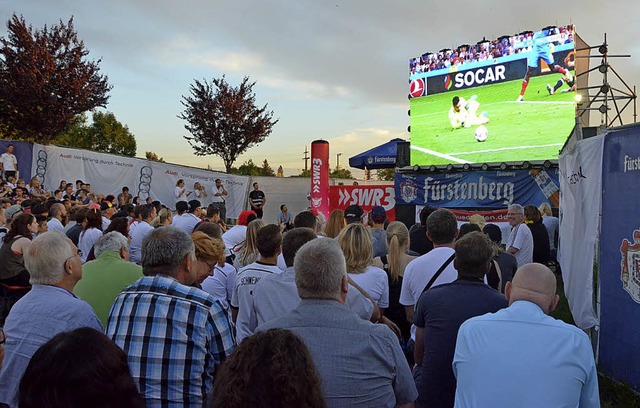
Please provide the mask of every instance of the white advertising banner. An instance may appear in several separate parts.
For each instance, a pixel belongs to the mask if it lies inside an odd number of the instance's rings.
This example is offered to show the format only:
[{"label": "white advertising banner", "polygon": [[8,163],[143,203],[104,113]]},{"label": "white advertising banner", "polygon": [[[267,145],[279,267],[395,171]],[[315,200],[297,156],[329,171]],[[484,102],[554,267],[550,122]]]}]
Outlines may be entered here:
[{"label": "white advertising banner", "polygon": [[593,304],[593,271],[595,247],[599,234],[599,217],[601,206],[602,166],[604,136],[599,136],[579,141],[570,151],[559,156],[561,198],[560,203],[560,217],[558,258],[562,271],[565,293],[576,325],[584,330],[598,325],[598,321]]},{"label": "white advertising banner", "polygon": [[[32,163],[33,173],[41,179],[47,189],[52,190],[56,188],[61,180],[73,183],[78,179],[90,184],[94,193],[118,195],[124,186],[129,187],[131,194],[144,200],[149,196],[171,208],[175,208],[174,190],[179,179],[184,180],[187,191],[193,191],[194,184],[198,182],[205,187],[208,197],[202,200],[202,205],[206,206],[211,202],[215,179],[220,178],[229,194],[226,198],[227,218],[236,218],[243,208],[247,200],[249,177],[229,174],[141,159],[94,152],[86,150],[34,144]],[[195,198],[195,194],[190,194],[189,199]]]}]

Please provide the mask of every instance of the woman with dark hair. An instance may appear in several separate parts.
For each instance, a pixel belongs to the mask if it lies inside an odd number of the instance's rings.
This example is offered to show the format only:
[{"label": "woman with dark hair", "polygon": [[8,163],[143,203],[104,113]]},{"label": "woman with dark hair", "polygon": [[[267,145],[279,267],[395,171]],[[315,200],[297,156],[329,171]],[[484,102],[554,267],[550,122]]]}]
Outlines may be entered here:
[{"label": "woman with dark hair", "polygon": [[58,334],[38,349],[30,360],[19,386],[19,407],[24,408],[55,408],[59,407],[74,408],[88,407],[99,408],[144,408],[144,399],[140,396],[130,373],[126,354],[105,335],[93,329],[86,327]]},{"label": "woman with dark hair", "polygon": [[259,407],[285,407],[318,408],[326,407],[322,394],[321,383],[309,351],[299,337],[289,331],[281,329],[272,329],[265,332],[259,332],[245,339],[226,362],[222,366],[216,377],[210,408],[226,407],[230,408]]},{"label": "woman with dark hair", "polygon": [[524,207],[526,223],[530,229],[533,237],[533,242],[534,246],[533,251],[533,262],[547,265],[550,259],[550,248],[548,232],[542,221],[542,217],[538,208],[532,205],[528,205]]},{"label": "woman with dark hair", "polygon": [[92,208],[87,211],[85,224],[83,230],[80,235],[78,246],[78,248],[81,252],[81,257],[82,263],[85,263],[90,252],[95,242],[103,235],[102,226],[102,214],[100,209]]},{"label": "woman with dark hair", "polygon": [[[112,218],[111,222],[107,228],[104,232],[104,234],[114,231],[121,233],[122,235],[130,241],[129,234],[129,224],[127,218],[123,217],[116,218]],[[87,262],[89,261],[96,260],[93,246],[92,246],[88,255],[87,256]]]},{"label": "woman with dark hair", "polygon": [[37,232],[38,224],[35,216],[23,213],[12,220],[9,232],[3,238],[3,244],[0,250],[0,283],[11,286],[30,286],[29,280],[30,276],[24,264],[23,254],[29,246],[33,237],[33,234]]}]

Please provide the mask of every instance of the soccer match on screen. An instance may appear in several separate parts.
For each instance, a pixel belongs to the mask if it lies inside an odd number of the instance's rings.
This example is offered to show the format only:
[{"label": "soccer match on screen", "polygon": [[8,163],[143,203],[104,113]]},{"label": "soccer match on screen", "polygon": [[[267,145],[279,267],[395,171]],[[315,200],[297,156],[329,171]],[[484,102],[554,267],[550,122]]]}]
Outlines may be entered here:
[{"label": "soccer match on screen", "polygon": [[529,31],[512,36],[504,36],[494,40],[483,40],[473,45],[462,45],[455,49],[443,49],[438,52],[429,52],[409,60],[411,164],[424,165],[458,163],[474,163],[556,159],[575,122],[575,97],[576,96],[574,26],[568,25],[559,27],[547,27],[537,32]]}]

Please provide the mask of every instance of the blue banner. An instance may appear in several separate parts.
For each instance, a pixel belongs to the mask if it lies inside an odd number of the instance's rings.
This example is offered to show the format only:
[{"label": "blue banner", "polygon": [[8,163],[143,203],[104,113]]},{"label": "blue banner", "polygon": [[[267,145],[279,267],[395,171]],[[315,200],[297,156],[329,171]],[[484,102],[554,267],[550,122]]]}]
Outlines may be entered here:
[{"label": "blue banner", "polygon": [[[18,163],[19,178],[24,179],[28,185],[32,174],[32,162],[33,144],[29,142],[5,140],[0,140],[0,154],[5,153],[8,145],[12,144],[14,147],[14,154]],[[51,187],[57,187],[56,185]]]},{"label": "blue banner", "polygon": [[605,138],[603,162],[602,197],[602,211],[600,245],[600,265],[599,269],[601,301],[600,314],[600,338],[599,369],[619,381],[630,384],[636,391],[640,391],[640,324],[640,244],[640,219],[637,214],[640,195],[640,126],[610,133]]},{"label": "blue banner", "polygon": [[538,206],[544,202],[549,202],[554,208],[559,206],[559,182],[557,169],[532,169],[530,170],[495,171],[484,171],[420,174],[408,174],[396,173],[395,182],[396,201],[401,204],[426,205],[451,208],[503,208],[512,203]]}]

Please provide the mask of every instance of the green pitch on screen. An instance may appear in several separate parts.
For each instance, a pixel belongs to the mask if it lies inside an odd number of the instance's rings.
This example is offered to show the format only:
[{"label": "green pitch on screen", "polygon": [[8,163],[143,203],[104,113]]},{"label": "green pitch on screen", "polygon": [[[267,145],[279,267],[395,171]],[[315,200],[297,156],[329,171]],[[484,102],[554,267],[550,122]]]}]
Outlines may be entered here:
[{"label": "green pitch on screen", "polygon": [[[553,95],[549,95],[546,84],[553,86],[561,76],[553,73],[544,76],[532,77],[525,94],[523,102],[515,102],[520,92],[522,80],[517,80],[461,90],[455,90],[410,100],[411,149],[411,165],[422,165],[458,163],[476,163],[557,159],[559,151],[570,134],[575,123],[575,92],[560,92],[568,88],[566,84]],[[488,130],[488,139],[482,143],[475,140],[474,133],[476,126],[468,128],[452,129],[448,119],[448,113],[455,95],[468,99],[475,94],[480,105],[478,113],[487,111],[490,121],[486,126]],[[424,152],[416,148],[427,149],[433,153]]]}]

